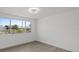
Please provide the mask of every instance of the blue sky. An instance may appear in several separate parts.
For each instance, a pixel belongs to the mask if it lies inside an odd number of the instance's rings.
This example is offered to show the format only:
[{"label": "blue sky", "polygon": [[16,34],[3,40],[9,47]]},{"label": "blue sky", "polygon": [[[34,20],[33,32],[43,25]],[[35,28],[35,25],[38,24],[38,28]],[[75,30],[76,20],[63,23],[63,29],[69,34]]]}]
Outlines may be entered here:
[{"label": "blue sky", "polygon": [[2,26],[6,25],[9,25],[9,19],[5,18],[0,18],[0,25],[4,25]]},{"label": "blue sky", "polygon": [[[4,25],[2,26],[9,25],[10,23],[10,19],[6,18],[0,18],[0,25]],[[20,28],[22,25],[22,21],[21,20],[11,19],[11,24],[11,25],[15,25],[15,24],[19,25]],[[28,26],[29,28],[30,23],[28,20],[26,23],[27,28]],[[25,27],[25,21],[23,21],[23,27]]]}]

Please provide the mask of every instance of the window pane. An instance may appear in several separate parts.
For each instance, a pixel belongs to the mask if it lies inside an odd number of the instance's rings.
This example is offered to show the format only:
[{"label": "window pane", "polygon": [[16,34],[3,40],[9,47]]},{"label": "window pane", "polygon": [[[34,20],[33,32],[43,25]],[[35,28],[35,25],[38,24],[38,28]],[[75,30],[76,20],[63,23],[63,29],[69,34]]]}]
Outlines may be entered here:
[{"label": "window pane", "polygon": [[11,19],[11,33],[19,33],[24,32],[24,30],[23,21],[21,20]]},{"label": "window pane", "polygon": [[30,21],[26,21],[26,32],[31,32],[31,22]]},{"label": "window pane", "polygon": [[26,21],[14,19],[2,18],[0,18],[0,33],[18,33],[27,32],[31,32],[31,22],[30,21]]},{"label": "window pane", "polygon": [[25,21],[22,21],[22,28],[25,28]]},{"label": "window pane", "polygon": [[10,32],[10,28],[9,23],[10,25],[10,19],[4,18],[0,18],[0,33],[9,33]]},{"label": "window pane", "polygon": [[22,24],[21,26],[22,21],[20,20],[11,19],[11,25],[18,25],[19,28],[21,28]]}]

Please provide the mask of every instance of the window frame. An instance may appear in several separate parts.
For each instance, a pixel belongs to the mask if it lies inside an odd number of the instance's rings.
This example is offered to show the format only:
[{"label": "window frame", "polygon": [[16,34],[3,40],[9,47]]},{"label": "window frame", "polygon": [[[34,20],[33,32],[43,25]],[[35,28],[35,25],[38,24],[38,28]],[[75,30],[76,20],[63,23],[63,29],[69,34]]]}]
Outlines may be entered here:
[{"label": "window frame", "polygon": [[[23,27],[24,26],[24,29],[23,32],[18,32],[21,33],[31,33],[32,31],[32,22],[30,20],[26,19],[20,19],[12,18],[0,17],[1,18],[10,20],[9,21],[9,25],[7,26],[10,26],[8,34],[19,34],[17,32],[13,33],[11,33],[11,28],[12,30],[11,26],[12,28],[12,19],[17,20],[18,20],[22,21],[21,26]],[[29,30],[31,30],[26,32],[26,25],[27,23],[25,22],[30,22],[30,27]],[[23,21],[24,23],[24,24],[23,26]],[[4,34],[6,34],[5,31]],[[17,24],[16,23],[16,25],[17,25]],[[1,32],[1,34],[2,34],[2,33]],[[22,28],[22,29],[23,29],[23,28]]]}]

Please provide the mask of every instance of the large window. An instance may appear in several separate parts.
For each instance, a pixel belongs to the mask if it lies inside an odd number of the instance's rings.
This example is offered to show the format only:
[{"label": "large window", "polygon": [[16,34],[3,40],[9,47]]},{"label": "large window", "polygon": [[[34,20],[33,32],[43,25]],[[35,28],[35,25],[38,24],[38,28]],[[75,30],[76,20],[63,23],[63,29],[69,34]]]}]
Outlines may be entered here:
[{"label": "large window", "polygon": [[31,22],[29,21],[19,20],[13,19],[1,18],[0,19],[0,33],[18,33],[27,32],[31,32]]}]

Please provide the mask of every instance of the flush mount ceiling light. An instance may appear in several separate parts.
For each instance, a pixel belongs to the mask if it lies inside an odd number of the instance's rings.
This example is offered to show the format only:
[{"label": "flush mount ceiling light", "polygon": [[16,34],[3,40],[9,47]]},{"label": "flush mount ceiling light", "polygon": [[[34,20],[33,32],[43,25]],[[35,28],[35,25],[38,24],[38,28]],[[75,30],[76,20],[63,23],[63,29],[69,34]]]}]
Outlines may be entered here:
[{"label": "flush mount ceiling light", "polygon": [[36,14],[41,10],[38,8],[29,8],[28,11],[29,12],[32,14]]}]

